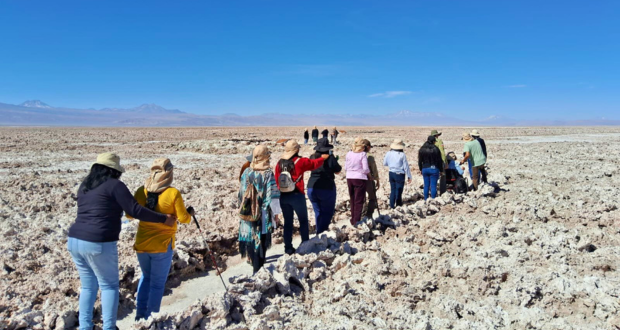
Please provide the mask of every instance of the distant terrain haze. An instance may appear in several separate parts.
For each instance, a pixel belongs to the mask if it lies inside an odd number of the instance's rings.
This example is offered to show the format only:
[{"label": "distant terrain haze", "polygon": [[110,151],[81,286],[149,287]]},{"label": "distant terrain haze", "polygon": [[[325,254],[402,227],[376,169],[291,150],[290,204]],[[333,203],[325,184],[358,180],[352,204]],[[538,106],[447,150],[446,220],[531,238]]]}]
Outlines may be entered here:
[{"label": "distant terrain haze", "polygon": [[318,126],[472,126],[548,126],[619,125],[620,121],[605,119],[579,120],[536,120],[524,121],[494,115],[486,118],[472,119],[457,118],[436,112],[416,112],[405,110],[393,113],[387,113],[375,115],[355,114],[289,113],[268,113],[257,115],[244,116],[232,113],[220,115],[198,115],[175,109],[166,109],[155,104],[144,104],[131,108],[77,109],[53,106],[39,100],[29,100],[17,105],[0,103],[0,125],[5,126],[93,126],[128,127],[221,126],[303,126],[307,127]]}]

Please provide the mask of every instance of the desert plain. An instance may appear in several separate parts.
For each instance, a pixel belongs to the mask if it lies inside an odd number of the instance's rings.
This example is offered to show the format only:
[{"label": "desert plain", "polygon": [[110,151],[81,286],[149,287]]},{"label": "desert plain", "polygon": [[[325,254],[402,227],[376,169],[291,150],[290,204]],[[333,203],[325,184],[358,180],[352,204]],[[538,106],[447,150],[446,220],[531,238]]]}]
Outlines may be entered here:
[{"label": "desert plain", "polygon": [[[342,163],[355,137],[368,138],[375,146],[373,153],[380,162],[394,138],[404,139],[414,179],[405,192],[405,206],[388,210],[389,183],[387,168],[380,165],[381,187],[378,193],[381,215],[354,230],[348,226],[348,196],[344,174],[337,177],[338,198],[336,215],[328,233],[303,244],[293,256],[281,256],[252,277],[251,273],[230,278],[228,294],[213,293],[177,312],[163,313],[131,326],[136,329],[592,329],[620,329],[620,231],[620,127],[526,127],[478,128],[487,144],[489,183],[477,191],[458,196],[450,192],[424,203],[421,194],[422,177],[417,169],[417,152],[432,128],[424,127],[346,127],[334,152]],[[76,328],[80,285],[77,271],[66,248],[67,232],[76,215],[76,189],[99,152],[118,152],[127,171],[121,179],[132,191],[143,184],[153,158],[169,157],[175,165],[175,187],[182,192],[186,205],[194,207],[221,269],[237,263],[237,196],[239,168],[257,143],[265,143],[272,151],[272,166],[284,149],[276,140],[302,137],[303,128],[262,127],[226,128],[42,128],[4,127],[0,129],[0,266],[0,329],[53,329]],[[189,279],[214,273],[214,267],[193,224],[180,226],[167,296]],[[141,271],[132,247],[138,223],[124,219],[119,245],[120,299],[119,319],[130,314],[135,305],[135,293]],[[462,154],[461,134],[471,128],[440,128],[446,151]],[[300,154],[310,156],[313,147],[303,146]],[[275,242],[281,242],[281,227],[275,234]],[[315,220],[308,201],[311,226]]]}]

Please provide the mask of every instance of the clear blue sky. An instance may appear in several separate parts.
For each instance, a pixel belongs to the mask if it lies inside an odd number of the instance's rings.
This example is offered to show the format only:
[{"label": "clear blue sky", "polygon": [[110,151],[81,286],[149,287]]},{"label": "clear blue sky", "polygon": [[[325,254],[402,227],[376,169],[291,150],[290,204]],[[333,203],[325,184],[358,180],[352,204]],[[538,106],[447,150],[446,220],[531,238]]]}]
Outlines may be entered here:
[{"label": "clear blue sky", "polygon": [[0,1],[0,102],[19,103],[27,99],[39,99],[51,105],[82,108],[131,107],[144,103],[153,103],[194,113],[223,113],[254,114],[270,112],[373,113],[405,110],[438,112],[459,117],[500,115],[517,119],[582,118],[620,118],[620,1],[362,1],[231,1],[29,1]]}]

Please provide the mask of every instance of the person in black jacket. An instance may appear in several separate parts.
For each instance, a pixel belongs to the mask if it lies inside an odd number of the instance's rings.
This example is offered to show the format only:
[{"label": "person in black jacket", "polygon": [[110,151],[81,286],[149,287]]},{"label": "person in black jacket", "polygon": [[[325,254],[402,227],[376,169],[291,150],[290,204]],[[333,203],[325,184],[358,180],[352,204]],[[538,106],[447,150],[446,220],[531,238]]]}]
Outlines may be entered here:
[{"label": "person in black jacket", "polygon": [[314,126],[313,131],[312,129],[312,133],[311,135],[314,143],[316,144],[318,140],[319,132],[318,128],[316,127],[318,126]]},{"label": "person in black jacket", "polygon": [[336,193],[335,174],[341,173],[342,168],[338,163],[338,159],[330,153],[334,146],[329,144],[327,138],[323,138],[318,141],[316,148],[314,148],[316,152],[309,159],[319,158],[326,153],[330,156],[326,159],[321,167],[311,172],[311,175],[307,185],[309,199],[311,202],[315,213],[316,229],[317,236],[328,229],[335,211],[336,197]]},{"label": "person in black jacket", "polygon": [[426,200],[429,195],[429,187],[430,189],[431,198],[435,198],[437,194],[437,183],[440,173],[443,172],[444,168],[440,150],[435,146],[436,138],[433,136],[429,136],[423,146],[420,148],[418,156],[418,163],[419,169],[423,176],[424,180],[424,199]]},{"label": "person in black jacket", "polygon": [[307,145],[309,140],[309,133],[307,127],[304,132],[304,137],[303,135],[304,141],[304,145]]},{"label": "person in black jacket", "polygon": [[69,229],[67,246],[78,271],[81,284],[79,300],[79,323],[81,328],[88,329],[93,329],[93,310],[99,288],[101,288],[101,305],[103,324],[103,329],[115,329],[119,298],[119,280],[117,243],[121,229],[121,219],[123,211],[128,215],[139,220],[149,222],[164,223],[169,226],[173,226],[176,221],[176,217],[155,212],[139,205],[125,184],[119,180],[124,169],[120,164],[120,157],[113,153],[104,153],[97,156],[97,162],[92,165],[90,172],[78,189],[77,198],[77,216],[75,222]]},{"label": "person in black jacket", "polygon": [[322,132],[321,131],[322,138],[328,138],[329,132],[329,131],[326,126]]}]

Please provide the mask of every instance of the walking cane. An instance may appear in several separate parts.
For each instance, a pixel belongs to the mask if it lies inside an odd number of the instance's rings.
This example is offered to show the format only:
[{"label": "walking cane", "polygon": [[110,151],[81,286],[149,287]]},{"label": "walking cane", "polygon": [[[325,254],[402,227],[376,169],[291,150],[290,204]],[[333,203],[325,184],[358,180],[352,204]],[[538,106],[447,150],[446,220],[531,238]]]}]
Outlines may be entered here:
[{"label": "walking cane", "polygon": [[206,239],[196,218],[193,214],[193,219],[202,237],[203,241],[203,243],[211,257],[213,263],[216,269],[224,287],[227,293],[227,288],[217,264],[213,254],[209,247]]}]

